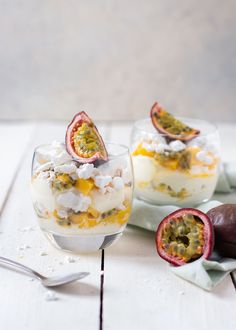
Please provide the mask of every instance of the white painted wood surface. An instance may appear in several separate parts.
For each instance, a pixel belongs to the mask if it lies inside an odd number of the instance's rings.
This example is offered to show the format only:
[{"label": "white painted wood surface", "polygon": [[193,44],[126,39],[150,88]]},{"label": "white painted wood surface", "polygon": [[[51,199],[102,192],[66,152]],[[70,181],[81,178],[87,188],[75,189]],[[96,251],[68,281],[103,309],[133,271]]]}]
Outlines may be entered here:
[{"label": "white painted wood surface", "polygon": [[[32,330],[51,329],[89,330],[99,328],[100,286],[100,273],[101,253],[74,256],[76,263],[68,263],[67,258],[68,254],[58,251],[49,244],[38,228],[31,203],[29,192],[30,169],[33,150],[36,145],[64,138],[65,124],[42,123],[12,124],[1,123],[0,150],[1,154],[0,171],[2,175],[1,183],[0,206],[2,210],[0,221],[0,254],[22,262],[47,275],[51,275],[81,270],[90,271],[91,275],[79,282],[55,291],[59,300],[49,302],[45,300],[46,289],[37,282],[31,281],[25,276],[0,267],[0,325],[3,330],[28,329]],[[236,321],[231,313],[236,308],[235,291],[230,276],[212,293],[206,292],[176,277],[168,271],[167,264],[158,257],[155,250],[154,234],[144,230],[128,227],[121,240],[105,252],[104,314],[103,312],[104,329],[118,330],[173,328],[186,330],[209,329],[236,329]],[[128,144],[132,124],[113,124],[99,125],[105,139],[121,143]],[[230,160],[236,159],[233,151],[236,138],[236,126],[225,124],[220,126],[223,143],[223,159]],[[33,227],[31,231],[21,232],[24,227]],[[18,250],[23,245],[29,245],[26,250]],[[17,132],[17,140],[11,132]],[[46,252],[47,256],[40,256],[41,252]],[[2,155],[7,155],[6,160]]]}]

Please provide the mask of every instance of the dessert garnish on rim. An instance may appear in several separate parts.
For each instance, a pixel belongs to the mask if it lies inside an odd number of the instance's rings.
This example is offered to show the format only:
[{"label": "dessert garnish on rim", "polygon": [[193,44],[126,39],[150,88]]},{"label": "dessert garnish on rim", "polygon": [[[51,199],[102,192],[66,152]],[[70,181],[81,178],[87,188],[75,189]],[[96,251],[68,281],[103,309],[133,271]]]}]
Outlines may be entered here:
[{"label": "dessert garnish on rim", "polygon": [[107,161],[108,160],[108,156],[105,145],[101,136],[99,133],[97,128],[90,117],[83,111],[76,114],[70,124],[68,125],[66,133],[66,148],[68,153],[72,156],[75,161],[82,163],[91,163],[99,159]]},{"label": "dessert garnish on rim", "polygon": [[190,141],[200,133],[200,131],[196,129],[190,127],[179,120],[175,118],[175,117],[165,110],[156,102],[155,102],[151,109],[150,115],[151,117],[152,122],[154,126],[159,132],[160,133],[164,134],[170,139],[178,140],[183,141]]}]

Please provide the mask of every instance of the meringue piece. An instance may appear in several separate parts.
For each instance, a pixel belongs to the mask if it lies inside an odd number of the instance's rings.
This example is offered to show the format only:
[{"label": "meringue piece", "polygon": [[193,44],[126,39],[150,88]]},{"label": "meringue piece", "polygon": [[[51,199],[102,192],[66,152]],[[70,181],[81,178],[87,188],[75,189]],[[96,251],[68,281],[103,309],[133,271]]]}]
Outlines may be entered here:
[{"label": "meringue piece", "polygon": [[37,168],[35,172],[36,173],[47,171],[51,169],[53,165],[53,164],[52,162],[49,162],[45,163],[42,165],[38,167]]},{"label": "meringue piece", "polygon": [[66,261],[69,263],[75,263],[76,261],[76,259],[72,258],[74,257],[69,256],[67,258],[66,256]]},{"label": "meringue piece", "polygon": [[45,295],[45,300],[48,301],[57,301],[58,299],[58,298],[55,292],[51,291],[48,290]]},{"label": "meringue piece", "polygon": [[71,209],[75,211],[76,212],[83,212],[87,211],[88,208],[91,203],[91,198],[82,194],[75,193],[71,191],[67,191],[58,195],[56,199],[57,203],[63,207]]},{"label": "meringue piece", "polygon": [[112,177],[107,175],[108,176],[106,176],[99,175],[95,177],[94,180],[95,185],[99,188],[102,189],[107,185],[112,182]]},{"label": "meringue piece", "polygon": [[68,163],[70,164],[65,164],[57,166],[55,166],[54,171],[57,172],[61,173],[70,174],[76,171],[77,169],[76,165],[73,163]]},{"label": "meringue piece", "polygon": [[182,141],[176,140],[169,143],[169,145],[170,149],[175,152],[178,152],[183,150],[186,149],[186,146]]},{"label": "meringue piece", "polygon": [[167,144],[162,143],[158,143],[160,144],[155,145],[155,152],[160,153],[162,153],[171,149],[170,148]]},{"label": "meringue piece", "polygon": [[115,190],[120,190],[124,188],[124,182],[122,178],[118,176],[116,178],[115,176],[112,180],[112,184]]},{"label": "meringue piece", "polygon": [[155,144],[151,144],[144,142],[142,145],[142,147],[148,151],[154,151]]},{"label": "meringue piece", "polygon": [[196,155],[197,160],[198,160],[208,165],[211,165],[213,162],[213,158],[207,154],[207,152],[203,150],[199,151]]},{"label": "meringue piece", "polygon": [[63,209],[59,209],[58,211],[57,209],[57,214],[60,218],[65,219],[68,217],[68,212],[67,211]]},{"label": "meringue piece", "polygon": [[72,157],[65,151],[67,150],[63,150],[58,154],[52,155],[51,159],[55,166],[62,165],[71,161],[72,161]]},{"label": "meringue piece", "polygon": [[92,177],[94,170],[94,165],[92,164],[84,164],[82,165],[78,168],[76,172],[77,172],[78,177],[82,179],[88,179]]}]

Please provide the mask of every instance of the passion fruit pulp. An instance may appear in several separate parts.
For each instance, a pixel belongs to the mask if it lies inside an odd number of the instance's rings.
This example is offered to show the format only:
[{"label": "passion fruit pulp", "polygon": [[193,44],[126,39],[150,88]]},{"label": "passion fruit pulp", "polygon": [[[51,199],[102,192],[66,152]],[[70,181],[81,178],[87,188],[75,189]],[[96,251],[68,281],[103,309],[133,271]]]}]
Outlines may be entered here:
[{"label": "passion fruit pulp", "polygon": [[155,128],[161,133],[166,135],[169,139],[174,140],[189,141],[195,137],[200,133],[200,131],[196,129],[190,127],[185,124],[166,111],[156,102],[152,107],[151,110],[150,114],[152,122]]},{"label": "passion fruit pulp", "polygon": [[191,208],[185,208],[176,211],[170,214],[162,220],[158,227],[156,234],[156,245],[157,251],[161,258],[176,266],[179,266],[193,261],[201,257],[208,259],[212,252],[214,244],[214,237],[213,226],[208,216],[199,210]]},{"label": "passion fruit pulp", "polygon": [[75,115],[73,119],[67,128],[66,135],[66,147],[68,152],[73,158],[75,160],[81,163],[91,163],[97,160],[102,160],[106,161],[108,159],[108,155],[103,141],[95,125],[89,116],[83,111]]}]

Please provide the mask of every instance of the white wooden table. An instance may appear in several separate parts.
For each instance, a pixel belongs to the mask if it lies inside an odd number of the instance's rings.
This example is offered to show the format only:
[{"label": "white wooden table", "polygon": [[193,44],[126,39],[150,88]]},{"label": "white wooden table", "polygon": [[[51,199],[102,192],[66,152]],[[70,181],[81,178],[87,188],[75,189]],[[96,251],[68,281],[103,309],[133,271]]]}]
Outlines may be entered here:
[{"label": "white wooden table", "polygon": [[[212,293],[206,292],[176,277],[168,271],[167,264],[159,258],[155,250],[154,233],[127,226],[124,236],[113,246],[104,251],[104,288],[102,296],[100,289],[102,276],[101,271],[101,251],[91,255],[76,255],[74,264],[67,261],[68,254],[58,251],[50,245],[38,228],[30,199],[29,188],[31,160],[33,150],[36,145],[49,142],[55,139],[63,140],[66,125],[62,123],[38,122],[40,123],[24,122],[18,123],[0,122],[0,151],[1,155],[0,170],[1,175],[0,204],[0,255],[20,261],[47,275],[53,275],[76,271],[88,271],[92,274],[81,281],[56,290],[57,301],[45,301],[46,290],[38,281],[31,281],[28,277],[1,267],[0,272],[0,329],[7,330],[23,329],[38,330],[46,329],[69,330],[112,329],[110,330],[176,329],[187,330],[236,329],[236,320],[234,313],[236,306],[236,293],[230,276]],[[113,123],[105,124],[101,123],[99,126],[105,139],[128,144],[131,124]],[[236,159],[235,149],[236,133],[236,124],[220,124],[223,149],[223,159],[228,160]],[[235,194],[217,196],[223,201],[236,202]],[[103,323],[101,324],[101,306],[103,306]]]}]

